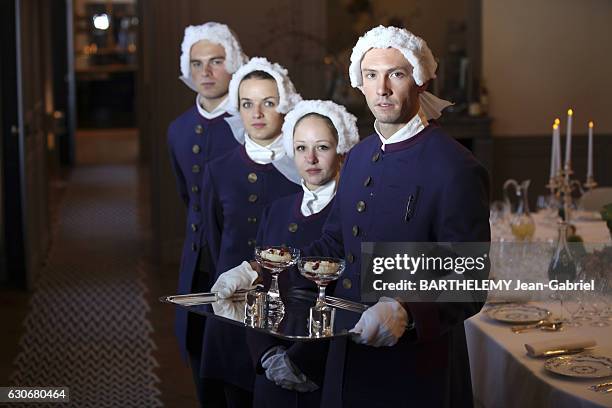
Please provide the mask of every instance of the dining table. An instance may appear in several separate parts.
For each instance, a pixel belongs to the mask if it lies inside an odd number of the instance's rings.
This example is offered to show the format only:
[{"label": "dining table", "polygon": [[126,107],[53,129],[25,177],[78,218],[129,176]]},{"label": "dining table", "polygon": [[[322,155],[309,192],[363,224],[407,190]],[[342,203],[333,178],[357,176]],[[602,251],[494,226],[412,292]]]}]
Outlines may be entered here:
[{"label": "dining table", "polygon": [[[545,368],[547,358],[529,356],[525,345],[539,341],[573,339],[592,340],[597,344],[591,349],[585,350],[583,354],[608,357],[612,360],[612,316],[608,305],[608,315],[595,316],[590,320],[580,321],[580,327],[570,327],[566,324],[556,331],[545,331],[538,328],[515,334],[511,329],[513,324],[496,320],[489,315],[488,310],[501,304],[530,305],[548,310],[552,316],[568,316],[568,312],[554,292],[548,291],[536,296],[524,296],[515,293],[511,299],[502,294],[490,294],[489,301],[479,313],[464,322],[470,361],[472,385],[476,407],[496,408],[501,407],[612,407],[612,386],[604,387],[604,392],[592,391],[589,386],[612,381],[612,376],[605,378],[579,378],[555,373]],[[532,240],[526,243],[513,241],[509,229],[502,225],[492,225],[492,249],[501,259],[495,259],[491,256],[491,277],[497,277],[542,280],[548,280],[546,273],[558,235],[557,218],[549,212],[532,213],[536,228]],[[595,214],[577,212],[571,222],[589,252],[612,245],[610,234],[605,222]],[[596,327],[598,319],[605,322],[605,327]],[[610,293],[604,294],[610,301]],[[585,311],[589,305],[585,302]]]},{"label": "dining table", "polygon": [[[469,352],[473,392],[476,406],[489,408],[504,407],[533,407],[570,408],[612,407],[612,392],[597,392],[590,390],[589,386],[611,380],[611,378],[582,379],[564,376],[550,372],[544,367],[546,358],[529,356],[524,345],[531,342],[569,338],[593,339],[597,345],[587,352],[612,358],[612,322],[607,327],[593,327],[589,321],[584,321],[580,327],[562,327],[562,331],[546,331],[536,329],[517,334],[512,331],[510,324],[497,321],[488,316],[486,311],[490,306],[486,306],[480,313],[465,321],[465,329]],[[558,302],[534,302],[533,304],[550,310],[554,316],[561,313],[561,307]]]}]

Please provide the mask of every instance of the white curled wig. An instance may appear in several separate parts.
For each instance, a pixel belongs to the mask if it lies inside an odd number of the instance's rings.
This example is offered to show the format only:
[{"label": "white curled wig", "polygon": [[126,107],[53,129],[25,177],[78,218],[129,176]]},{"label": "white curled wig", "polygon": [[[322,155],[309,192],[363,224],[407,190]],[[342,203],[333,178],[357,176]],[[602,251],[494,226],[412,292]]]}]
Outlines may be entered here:
[{"label": "white curled wig", "polygon": [[227,25],[215,22],[208,22],[201,25],[186,27],[181,47],[180,65],[181,73],[179,79],[192,89],[197,91],[191,79],[190,72],[190,52],[193,45],[199,41],[206,40],[221,45],[225,51],[225,67],[228,73],[233,74],[249,59],[243,52],[237,37]]},{"label": "white curled wig", "polygon": [[308,114],[315,113],[330,119],[336,130],[338,135],[338,142],[336,152],[339,154],[343,154],[349,151],[353,146],[359,142],[359,136],[357,126],[357,118],[348,112],[344,106],[335,103],[331,101],[315,100],[305,100],[300,102],[286,115],[282,129],[284,147],[288,156],[293,158],[294,154],[294,133],[295,127],[299,120]]},{"label": "white curled wig", "polygon": [[266,58],[260,57],[255,57],[250,59],[248,63],[239,68],[233,75],[229,85],[228,97],[229,101],[228,106],[228,110],[235,114],[239,111],[239,86],[243,79],[249,74],[255,71],[262,71],[271,75],[276,82],[279,95],[279,102],[276,108],[277,112],[284,114],[290,111],[302,98],[296,91],[286,69],[279,64],[269,62]]},{"label": "white curled wig", "polygon": [[[385,27],[381,25],[370,30],[357,41],[350,58],[349,75],[352,86],[356,88],[363,85],[361,69],[361,63],[365,54],[372,48],[397,48],[413,67],[412,75],[417,85],[421,86],[430,80],[436,78],[437,63],[431,51],[424,40],[405,29],[393,27]],[[442,110],[451,105],[451,102],[441,99],[428,92],[424,91],[419,94],[420,107],[428,119],[436,119],[441,116]]]},{"label": "white curled wig", "polygon": [[413,67],[413,77],[417,85],[421,86],[429,80],[436,77],[435,73],[437,65],[433,55],[426,42],[421,38],[404,29],[393,27],[385,27],[381,25],[370,30],[358,40],[353,50],[350,58],[349,75],[352,87],[357,87],[362,85],[361,62],[366,52],[373,48],[397,48]]}]

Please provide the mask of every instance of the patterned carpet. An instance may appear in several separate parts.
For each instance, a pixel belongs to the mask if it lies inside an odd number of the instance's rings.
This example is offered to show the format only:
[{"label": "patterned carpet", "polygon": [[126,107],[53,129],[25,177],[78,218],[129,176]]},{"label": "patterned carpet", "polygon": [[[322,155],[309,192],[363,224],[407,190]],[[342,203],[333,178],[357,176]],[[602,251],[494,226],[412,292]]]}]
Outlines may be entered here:
[{"label": "patterned carpet", "polygon": [[47,265],[36,279],[23,335],[20,344],[21,350],[15,362],[17,368],[12,377],[13,384],[21,386],[66,386],[70,388],[70,405],[78,407],[161,407],[158,379],[153,372],[158,363],[153,356],[155,345],[151,337],[153,330],[147,316],[150,310],[146,297],[146,265],[142,240],[143,229],[139,222],[138,205],[138,176],[136,167],[129,165],[77,167],[73,172],[59,210],[58,220],[53,232],[53,243]]}]

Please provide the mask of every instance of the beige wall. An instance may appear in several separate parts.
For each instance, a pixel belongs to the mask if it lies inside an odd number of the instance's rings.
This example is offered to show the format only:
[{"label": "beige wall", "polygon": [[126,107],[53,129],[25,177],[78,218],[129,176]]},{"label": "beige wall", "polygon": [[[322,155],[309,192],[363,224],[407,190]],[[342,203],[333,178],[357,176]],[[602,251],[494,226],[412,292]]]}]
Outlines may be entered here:
[{"label": "beige wall", "polygon": [[565,124],[565,112],[570,105],[575,110],[574,123],[574,133],[586,133],[586,123],[591,118],[595,121],[597,133],[612,133],[612,116],[610,112],[612,91],[612,0],[482,0],[483,70],[490,96],[490,114],[494,119],[493,132],[495,136],[547,134],[554,118],[559,115]]},{"label": "beige wall", "polygon": [[[464,21],[466,17],[466,5],[464,0],[377,0],[371,1],[374,17],[373,25],[386,23],[391,17],[400,18],[409,30],[425,39],[435,55],[440,56],[444,55],[446,44],[446,30],[450,21]],[[353,28],[360,27],[358,23],[354,22],[346,10],[347,5],[351,0],[328,0],[329,47],[332,52],[336,52],[346,47],[352,47],[357,38],[352,32]],[[368,24],[362,28],[361,36],[373,24]]]}]

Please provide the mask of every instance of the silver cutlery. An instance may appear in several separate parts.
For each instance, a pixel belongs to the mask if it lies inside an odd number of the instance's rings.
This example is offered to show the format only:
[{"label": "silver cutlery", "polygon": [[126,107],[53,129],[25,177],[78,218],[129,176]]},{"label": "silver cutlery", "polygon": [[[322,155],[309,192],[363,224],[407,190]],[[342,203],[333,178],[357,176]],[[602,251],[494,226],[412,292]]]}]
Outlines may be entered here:
[{"label": "silver cutlery", "polygon": [[334,297],[328,296],[326,298],[326,303],[330,306],[337,308],[343,309],[358,313],[362,313],[369,308],[368,306],[360,303]]},{"label": "silver cutlery", "polygon": [[546,331],[558,331],[562,330],[563,326],[563,322],[559,321],[542,320],[534,324],[526,325],[512,326],[511,329],[513,333],[518,334],[526,332],[532,330],[536,329],[540,329]]},{"label": "silver cutlery", "polygon": [[607,393],[612,392],[612,382],[603,382],[605,383],[601,383],[590,386],[588,388],[593,391],[598,392]]}]

